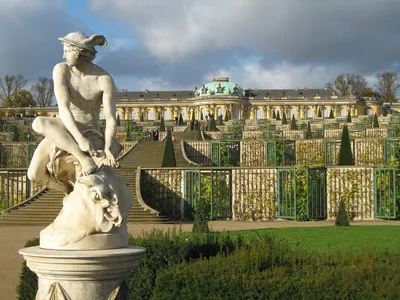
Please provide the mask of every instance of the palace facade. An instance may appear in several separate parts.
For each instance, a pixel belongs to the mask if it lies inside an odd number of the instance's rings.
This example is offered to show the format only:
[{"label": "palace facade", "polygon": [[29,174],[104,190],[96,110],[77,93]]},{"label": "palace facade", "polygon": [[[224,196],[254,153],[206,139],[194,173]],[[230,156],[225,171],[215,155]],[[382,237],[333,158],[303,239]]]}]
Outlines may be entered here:
[{"label": "palace facade", "polygon": [[340,97],[325,89],[305,89],[279,90],[255,89],[244,90],[238,85],[229,81],[229,77],[218,77],[193,90],[181,91],[153,91],[117,92],[117,113],[121,119],[130,120],[140,120],[143,114],[143,120],[157,120],[159,116],[163,116],[165,120],[174,120],[181,112],[184,120],[190,120],[193,112],[196,119],[204,119],[206,115],[212,114],[216,117],[221,115],[224,119],[226,112],[233,119],[270,119],[279,112],[281,117],[285,113],[288,118],[294,115],[296,119],[320,117],[329,117],[332,109],[334,117],[347,117],[349,110],[352,116],[382,114],[382,102],[371,98],[358,99],[352,95]]}]

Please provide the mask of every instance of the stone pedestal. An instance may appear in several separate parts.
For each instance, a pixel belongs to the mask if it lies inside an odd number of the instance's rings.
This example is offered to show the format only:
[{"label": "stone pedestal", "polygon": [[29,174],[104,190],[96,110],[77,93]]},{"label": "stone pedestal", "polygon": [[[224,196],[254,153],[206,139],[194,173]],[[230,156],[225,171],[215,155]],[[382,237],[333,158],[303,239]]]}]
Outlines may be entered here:
[{"label": "stone pedestal", "polygon": [[145,251],[145,248],[137,246],[129,246],[125,248],[102,250],[80,251],[50,250],[37,247],[24,248],[19,251],[27,262],[27,266],[38,275],[38,289],[36,300],[58,299],[63,300],[114,300],[118,295],[119,299],[131,299],[127,284],[127,277],[131,270],[138,264],[141,257]]}]

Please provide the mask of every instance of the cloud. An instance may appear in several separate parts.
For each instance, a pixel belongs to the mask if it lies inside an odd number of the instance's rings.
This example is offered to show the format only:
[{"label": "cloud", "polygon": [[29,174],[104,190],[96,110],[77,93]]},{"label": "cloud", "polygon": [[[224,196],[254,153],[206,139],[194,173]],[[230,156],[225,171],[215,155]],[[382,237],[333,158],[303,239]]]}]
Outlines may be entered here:
[{"label": "cloud", "polygon": [[62,47],[57,38],[73,31],[88,29],[83,22],[72,18],[66,14],[65,1],[57,0],[48,1],[42,0],[37,0],[29,2],[21,0],[2,0],[0,14],[0,39],[2,42],[0,49],[0,60],[2,63],[0,71],[0,77],[9,74],[22,74],[31,81],[36,81],[38,77],[42,76],[51,77],[52,69],[56,63],[62,61]]}]

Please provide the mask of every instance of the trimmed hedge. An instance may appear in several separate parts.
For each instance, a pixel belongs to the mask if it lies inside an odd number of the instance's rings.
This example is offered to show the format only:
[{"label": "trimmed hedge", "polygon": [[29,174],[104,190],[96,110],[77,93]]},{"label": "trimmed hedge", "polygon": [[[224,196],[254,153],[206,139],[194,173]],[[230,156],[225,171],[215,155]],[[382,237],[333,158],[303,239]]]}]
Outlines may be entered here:
[{"label": "trimmed hedge", "polygon": [[[26,260],[22,264],[21,272],[19,278],[19,282],[16,289],[17,291],[18,300],[24,300],[35,299],[38,287],[38,280],[36,274],[29,269],[26,264]],[[24,248],[28,247],[39,246],[39,238],[33,238],[35,239],[28,240],[25,245]]]},{"label": "trimmed hedge", "polygon": [[243,248],[228,256],[220,254],[213,258],[172,266],[160,274],[157,278],[153,299],[281,299],[398,299],[400,295],[399,254],[379,253],[375,255],[366,253],[358,255],[347,252],[333,254],[314,253],[299,249],[290,249],[273,237],[264,237],[261,241],[252,243],[249,247]]}]

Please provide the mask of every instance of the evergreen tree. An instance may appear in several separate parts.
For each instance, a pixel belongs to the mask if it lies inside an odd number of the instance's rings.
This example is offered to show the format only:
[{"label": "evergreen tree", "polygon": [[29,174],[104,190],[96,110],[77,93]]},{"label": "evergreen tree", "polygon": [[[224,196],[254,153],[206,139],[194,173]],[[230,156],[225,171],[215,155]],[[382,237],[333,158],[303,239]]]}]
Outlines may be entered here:
[{"label": "evergreen tree", "polygon": [[191,120],[193,121],[197,120],[195,118],[195,112],[193,109],[192,113],[192,117]]},{"label": "evergreen tree", "polygon": [[330,109],[329,119],[333,119],[334,118],[333,109]]},{"label": "evergreen tree", "polygon": [[192,231],[194,233],[206,233],[210,232],[210,230],[208,224],[208,219],[206,214],[207,208],[207,204],[205,200],[201,198],[200,199],[196,210]]},{"label": "evergreen tree", "polygon": [[116,123],[117,127],[121,126],[120,118],[119,114],[117,114]]},{"label": "evergreen tree", "polygon": [[142,111],[140,118],[140,122],[144,122],[144,114]]},{"label": "evergreen tree", "polygon": [[310,122],[308,122],[307,125],[306,139],[310,139],[312,138],[312,134]]},{"label": "evergreen tree", "polygon": [[339,160],[338,165],[354,165],[354,161],[352,153],[352,151],[350,143],[349,132],[346,124],[343,128],[340,148],[339,155]]},{"label": "evergreen tree", "polygon": [[273,110],[272,118],[275,119],[276,119],[276,112],[277,111]]},{"label": "evergreen tree", "polygon": [[339,204],[339,207],[337,216],[335,222],[335,226],[350,226],[347,213],[343,199],[342,199]]},{"label": "evergreen tree", "polygon": [[287,123],[286,113],[284,112],[283,111],[282,120],[282,125],[286,125]]},{"label": "evergreen tree", "polygon": [[183,116],[181,111],[180,113],[179,118],[179,126],[182,126],[184,122],[183,120]]},{"label": "evergreen tree", "polygon": [[203,120],[204,120],[203,114],[204,113],[200,112],[200,119]]},{"label": "evergreen tree", "polygon": [[166,142],[165,146],[163,159],[162,163],[162,167],[176,167],[176,163],[175,159],[173,143],[171,133],[168,129],[167,134]]},{"label": "evergreen tree", "polygon": [[160,127],[159,131],[161,132],[165,132],[165,129],[164,118],[162,117],[161,116]]},{"label": "evergreen tree", "polygon": [[295,117],[296,116],[292,115],[291,126],[291,130],[297,130],[297,126],[296,122]]},{"label": "evergreen tree", "polygon": [[211,115],[211,119],[208,124],[208,131],[217,131],[215,118],[213,117],[215,116]]},{"label": "evergreen tree", "polygon": [[373,122],[373,128],[379,128],[379,124],[377,115],[375,112]]},{"label": "evergreen tree", "polygon": [[279,111],[277,111],[276,118],[276,120],[279,120],[277,121],[281,120]]},{"label": "evergreen tree", "polygon": [[352,122],[350,110],[349,109],[346,122],[349,123],[351,123]]},{"label": "evergreen tree", "polygon": [[161,114],[159,111],[157,114],[157,120],[160,120],[161,118]]},{"label": "evergreen tree", "polygon": [[218,125],[222,126],[223,125],[224,125],[222,117],[222,115],[219,115],[218,118]]},{"label": "evergreen tree", "polygon": [[318,110],[318,115],[317,115],[319,118],[322,117],[322,112],[320,108]]},{"label": "evergreen tree", "polygon": [[226,110],[225,115],[224,121],[227,122],[229,121],[228,114],[228,110],[227,112]]}]

